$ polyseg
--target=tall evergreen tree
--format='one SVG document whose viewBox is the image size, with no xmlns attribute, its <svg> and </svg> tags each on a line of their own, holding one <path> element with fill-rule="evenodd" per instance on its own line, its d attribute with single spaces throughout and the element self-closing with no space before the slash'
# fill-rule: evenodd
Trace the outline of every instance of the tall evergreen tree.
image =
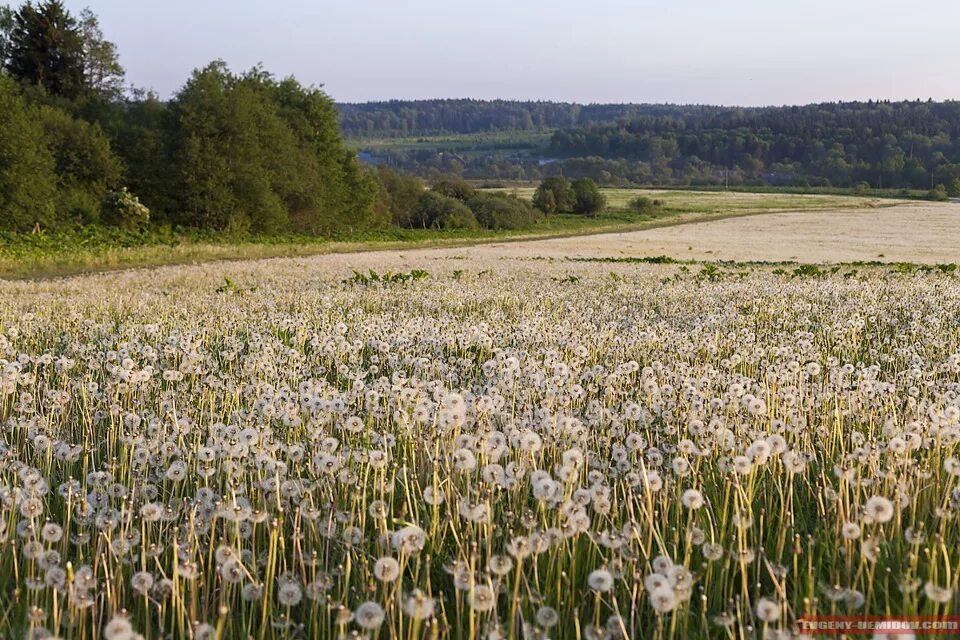
<svg viewBox="0 0 960 640">
<path fill-rule="evenodd" d="M 73 99 L 82 95 L 86 88 L 85 79 L 83 37 L 77 21 L 69 14 L 59 0 L 48 0 L 37 5 L 27 2 L 15 13 L 9 39 L 9 51 L 5 66 L 8 72 L 24 85 L 41 87 L 52 95 Z"/>
</svg>

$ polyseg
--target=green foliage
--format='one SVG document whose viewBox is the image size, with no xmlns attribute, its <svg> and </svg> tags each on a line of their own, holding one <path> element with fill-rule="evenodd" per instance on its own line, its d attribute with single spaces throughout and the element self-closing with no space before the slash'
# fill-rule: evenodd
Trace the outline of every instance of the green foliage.
<svg viewBox="0 0 960 640">
<path fill-rule="evenodd" d="M 282 138 L 274 148 L 294 144 L 293 137 L 281 127 L 265 96 L 230 73 L 223 62 L 216 62 L 196 72 L 177 96 L 173 107 L 176 114 L 177 129 L 175 135 L 179 164 L 180 222 L 227 231 L 242 232 L 269 232 L 285 225 L 287 213 L 278 194 L 274 191 L 269 169 L 279 159 L 265 156 L 276 134 Z"/>
<path fill-rule="evenodd" d="M 242 287 L 229 277 L 224 275 L 224 284 L 217 288 L 216 291 L 218 293 L 226 293 L 239 294 L 243 291 Z"/>
<path fill-rule="evenodd" d="M 412 217 L 412 226 L 425 229 L 477 229 L 479 225 L 473 213 L 466 204 L 455 198 L 443 195 L 434 191 L 427 191 L 420 196 Z"/>
<path fill-rule="evenodd" d="M 354 270 L 353 277 L 343 280 L 343 284 L 361 285 L 365 286 L 378 285 L 404 284 L 410 282 L 415 282 L 429 277 L 429 272 L 419 269 L 414 269 L 407 273 L 399 272 L 395 273 L 390 271 L 381 274 L 370 268 L 367 273 Z"/>
<path fill-rule="evenodd" d="M 121 98 L 124 89 L 125 71 L 120 64 L 116 45 L 104 38 L 98 18 L 88 7 L 80 12 L 78 26 L 82 42 L 84 77 L 85 85 L 91 94 L 105 100 L 117 100 Z"/>
<path fill-rule="evenodd" d="M 950 180 L 946 186 L 942 185 L 938 185 L 937 190 L 946 192 L 949 197 L 960 197 L 960 175 Z"/>
<path fill-rule="evenodd" d="M 34 110 L 29 108 L 11 80 L 0 75 L 0 229 L 28 231 L 36 225 L 47 227 L 55 222 L 56 179 L 54 158 L 44 142 L 44 132 Z"/>
<path fill-rule="evenodd" d="M 544 179 L 533 194 L 533 205 L 545 214 L 550 214 L 573 211 L 577 201 L 576 193 L 567 179 L 562 176 L 555 176 Z"/>
<path fill-rule="evenodd" d="M 177 191 L 178 162 L 172 151 L 173 118 L 170 109 L 154 95 L 149 93 L 141 95 L 135 100 L 122 103 L 97 103 L 97 109 L 91 115 L 103 130 L 111 132 L 111 145 L 116 154 L 123 159 L 125 166 L 124 181 L 127 187 L 140 198 L 143 203 L 150 208 L 152 220 L 162 223 L 173 223 L 179 219 L 178 210 L 180 195 Z"/>
<path fill-rule="evenodd" d="M 13 9 L 5 5 L 0 5 L 0 67 L 4 67 L 9 55 L 10 47 L 10 36 L 15 22 Z"/>
<path fill-rule="evenodd" d="M 767 186 L 788 189 L 856 189 L 859 193 L 895 195 L 898 189 L 927 192 L 933 184 L 942 183 L 948 188 L 960 175 L 960 102 L 906 101 L 827 103 L 801 106 L 750 108 L 652 104 L 584 105 L 560 103 L 459 100 L 428 100 L 339 105 L 346 135 L 361 139 L 367 151 L 406 171 L 426 176 L 456 163 L 460 175 L 479 180 L 538 179 L 545 174 L 575 178 L 588 177 L 605 186 L 653 185 L 745 187 Z M 549 214 L 555 210 L 545 195 L 537 207 Z"/>
<path fill-rule="evenodd" d="M 109 190 L 117 188 L 121 182 L 123 171 L 122 163 L 113 152 L 109 141 L 97 124 L 90 124 L 54 107 L 41 106 L 38 113 L 47 146 L 53 154 L 58 182 L 58 197 L 57 212 L 60 217 L 88 223 L 97 221 L 101 202 Z"/>
<path fill-rule="evenodd" d="M 950 195 L 948 191 L 944 185 L 940 184 L 933 189 L 928 192 L 927 199 L 934 201 L 945 201 L 949 199 Z"/>
<path fill-rule="evenodd" d="M 714 282 L 722 279 L 724 274 L 717 265 L 710 263 L 703 265 L 703 266 L 697 275 L 697 279 Z"/>
<path fill-rule="evenodd" d="M 594 216 L 604 209 L 606 205 L 606 199 L 594 181 L 588 178 L 581 178 L 573 182 L 571 186 L 576 198 L 573 208 L 573 212 L 584 215 Z"/>
<path fill-rule="evenodd" d="M 432 187 L 432 190 L 439 194 L 465 202 L 471 199 L 476 194 L 476 190 L 467 182 L 463 179 L 446 177 L 435 182 Z"/>
<path fill-rule="evenodd" d="M 316 234 L 338 229 L 351 230 L 369 228 L 387 222 L 376 218 L 377 180 L 358 165 L 353 155 L 342 148 L 331 100 L 319 90 L 303 87 L 293 79 L 278 82 L 258 67 L 241 76 L 234 75 L 219 60 L 196 72 L 173 102 L 173 155 L 178 165 L 173 181 L 180 200 L 172 214 L 176 222 L 232 232 L 275 233 L 289 229 Z"/>
<path fill-rule="evenodd" d="M 661 211 L 663 203 L 661 200 L 652 198 L 645 196 L 638 196 L 629 201 L 628 206 L 629 210 L 635 213 L 649 215 L 655 214 Z"/>
<path fill-rule="evenodd" d="M 150 210 L 124 187 L 118 191 L 112 191 L 106 195 L 101 204 L 101 219 L 103 223 L 131 230 L 142 229 L 149 222 Z"/>
<path fill-rule="evenodd" d="M 72 99 L 80 97 L 85 89 L 83 37 L 77 22 L 58 0 L 48 0 L 37 5 L 27 2 L 14 15 L 5 65 L 9 74 L 24 85 L 38 87 L 53 95 Z"/>
<path fill-rule="evenodd" d="M 825 274 L 823 273 L 817 265 L 811 264 L 802 264 L 792 271 L 794 277 L 819 277 Z"/>
<path fill-rule="evenodd" d="M 539 210 L 546 214 L 552 214 L 557 212 L 557 208 L 556 197 L 553 191 L 549 189 L 544 189 L 542 185 L 535 190 L 532 200 L 533 205 Z"/>
<path fill-rule="evenodd" d="M 385 166 L 378 166 L 375 171 L 378 182 L 378 195 L 375 207 L 379 216 L 389 220 L 393 224 L 400 227 L 411 227 L 413 214 L 419 199 L 424 190 L 422 181 L 415 176 L 400 174 Z"/>
<path fill-rule="evenodd" d="M 488 229 L 527 229 L 533 227 L 542 216 L 528 201 L 510 195 L 499 193 L 477 193 L 467 203 L 479 224 Z"/>
</svg>

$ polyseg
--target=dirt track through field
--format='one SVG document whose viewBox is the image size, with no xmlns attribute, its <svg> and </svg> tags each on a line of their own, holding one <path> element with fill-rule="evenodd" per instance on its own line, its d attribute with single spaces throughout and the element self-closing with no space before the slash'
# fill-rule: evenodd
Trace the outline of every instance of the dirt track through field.
<svg viewBox="0 0 960 640">
<path fill-rule="evenodd" d="M 487 244 L 465 248 L 424 250 L 438 254 L 512 258 L 535 257 L 644 257 L 664 255 L 677 259 L 750 261 L 841 262 L 865 261 L 939 263 L 960 261 L 960 203 L 912 203 L 880 208 L 776 213 L 738 217 L 638 231 L 521 242 Z"/>
</svg>

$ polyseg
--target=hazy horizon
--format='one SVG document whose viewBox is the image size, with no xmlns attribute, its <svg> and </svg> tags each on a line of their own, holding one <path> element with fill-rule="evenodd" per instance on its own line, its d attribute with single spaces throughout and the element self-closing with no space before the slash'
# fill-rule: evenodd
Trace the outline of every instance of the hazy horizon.
<svg viewBox="0 0 960 640">
<path fill-rule="evenodd" d="M 765 106 L 860 100 L 942 100 L 960 97 L 953 80 L 952 61 L 960 55 L 960 41 L 950 32 L 960 18 L 960 4 L 937 0 L 919 0 L 908 7 L 890 0 L 835 2 L 812 0 L 799 9 L 755 0 L 737 0 L 724 4 L 700 0 L 651 1 L 599 0 L 584 8 L 570 0 L 514 3 L 504 0 L 459 6 L 437 0 L 416 0 L 403 6 L 379 0 L 321 6 L 303 0 L 235 5 L 221 0 L 198 3 L 179 0 L 141 5 L 121 0 L 66 0 L 65 5 L 76 14 L 87 4 L 99 17 L 106 37 L 116 43 L 130 82 L 168 97 L 183 85 L 192 70 L 220 58 L 236 71 L 260 64 L 279 77 L 293 75 L 306 84 L 320 84 L 338 102 L 432 99 L 492 99 L 595 103 L 656 103 Z"/>
</svg>

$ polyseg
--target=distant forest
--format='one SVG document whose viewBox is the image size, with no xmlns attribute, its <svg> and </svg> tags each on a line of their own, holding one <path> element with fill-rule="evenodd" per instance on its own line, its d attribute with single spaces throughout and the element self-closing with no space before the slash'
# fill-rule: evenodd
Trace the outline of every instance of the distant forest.
<svg viewBox="0 0 960 640">
<path fill-rule="evenodd" d="M 705 110 L 711 107 L 685 107 L 669 105 L 600 104 L 588 105 L 544 101 L 526 102 L 499 100 L 438 99 L 434 100 L 372 102 L 364 103 L 341 103 L 337 105 L 341 118 L 341 127 L 346 136 L 394 137 L 544 130 L 601 122 L 611 122 L 649 116 L 668 117 L 691 110 Z"/>
<path fill-rule="evenodd" d="M 415 146 L 378 145 L 372 159 L 425 175 L 457 173 L 469 178 L 535 179 L 561 173 L 570 177 L 590 177 L 604 184 L 714 184 L 933 189 L 940 185 L 952 195 L 960 195 L 960 102 L 911 101 L 827 103 L 803 106 L 746 108 L 688 105 L 653 105 L 631 104 L 585 105 L 563 103 L 460 100 L 427 100 L 338 105 L 344 135 L 355 138 L 424 138 L 428 136 L 477 136 L 486 141 L 472 146 L 466 139 L 452 143 L 441 138 L 432 149 L 426 140 Z M 530 133 L 547 131 L 540 144 L 531 144 Z"/>
</svg>

